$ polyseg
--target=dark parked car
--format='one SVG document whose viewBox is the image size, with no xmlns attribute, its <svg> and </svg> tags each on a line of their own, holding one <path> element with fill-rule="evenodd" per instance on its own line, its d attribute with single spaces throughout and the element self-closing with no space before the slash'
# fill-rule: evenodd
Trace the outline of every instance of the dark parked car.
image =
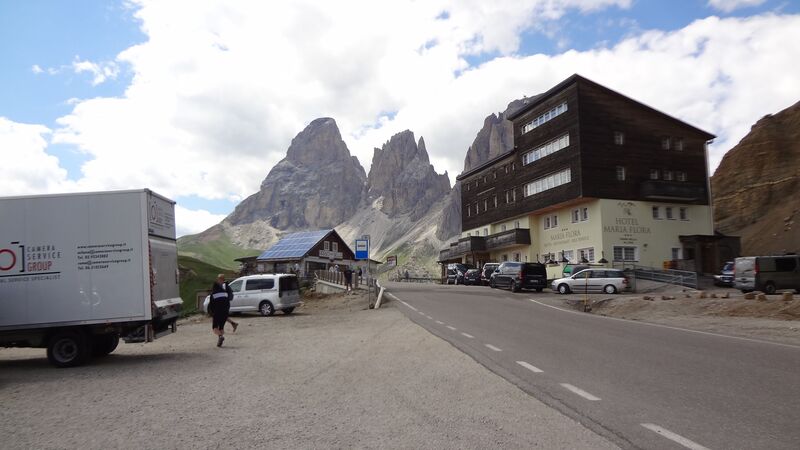
<svg viewBox="0 0 800 450">
<path fill-rule="evenodd" d="M 490 283 L 491 277 L 495 270 L 499 267 L 500 263 L 485 263 L 481 271 L 481 283 L 487 287 Z"/>
<path fill-rule="evenodd" d="M 466 285 L 477 285 L 481 284 L 481 271 L 477 269 L 470 269 L 466 271 L 463 277 L 463 283 Z"/>
<path fill-rule="evenodd" d="M 720 271 L 720 273 L 714 276 L 714 284 L 718 286 L 725 286 L 732 287 L 734 280 L 734 261 L 727 261 L 724 265 Z"/>
<path fill-rule="evenodd" d="M 547 278 L 546 267 L 542 263 L 504 262 L 495 270 L 491 278 L 490 284 L 492 288 L 508 288 L 514 292 L 518 292 L 522 289 L 533 289 L 540 293 L 547 285 Z"/>
<path fill-rule="evenodd" d="M 466 264 L 456 263 L 452 263 L 447 265 L 447 275 L 446 284 L 464 284 L 464 275 L 469 269 L 473 269 L 474 267 L 470 265 Z"/>
</svg>

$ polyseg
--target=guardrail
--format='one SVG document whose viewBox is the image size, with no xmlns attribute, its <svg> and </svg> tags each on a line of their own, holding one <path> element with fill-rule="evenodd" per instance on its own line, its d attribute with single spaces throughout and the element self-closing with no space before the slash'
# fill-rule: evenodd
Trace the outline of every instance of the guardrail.
<svg viewBox="0 0 800 450">
<path fill-rule="evenodd" d="M 669 284 L 678 285 L 695 289 L 698 287 L 698 278 L 695 272 L 686 271 L 671 269 L 657 269 L 649 267 L 639 266 L 633 265 L 635 277 L 640 280 L 647 280 Z"/>
</svg>

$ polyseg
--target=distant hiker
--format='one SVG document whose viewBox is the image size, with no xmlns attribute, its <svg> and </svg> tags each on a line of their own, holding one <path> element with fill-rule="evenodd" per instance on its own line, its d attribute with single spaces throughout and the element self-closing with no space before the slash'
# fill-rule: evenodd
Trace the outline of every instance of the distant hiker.
<svg viewBox="0 0 800 450">
<path fill-rule="evenodd" d="M 353 272 L 350 267 L 351 266 L 346 266 L 343 273 L 344 273 L 344 281 L 346 289 L 346 292 L 351 292 L 353 288 L 352 280 Z"/>
<path fill-rule="evenodd" d="M 358 270 L 357 274 L 358 272 L 359 281 L 362 277 L 362 269 L 359 265 Z"/>
<path fill-rule="evenodd" d="M 230 303 L 233 299 L 233 292 L 229 285 L 225 282 L 225 278 L 224 274 L 219 274 L 216 280 L 212 286 L 212 291 L 209 305 L 213 315 L 212 324 L 212 330 L 214 334 L 218 336 L 217 347 L 221 347 L 224 341 L 224 328 L 225 322 L 229 320 L 228 318 L 230 307 Z M 235 332 L 238 324 L 231 320 Z"/>
<path fill-rule="evenodd" d="M 408 270 L 405 270 L 404 275 L 405 281 L 408 282 L 409 280 L 409 274 Z"/>
</svg>

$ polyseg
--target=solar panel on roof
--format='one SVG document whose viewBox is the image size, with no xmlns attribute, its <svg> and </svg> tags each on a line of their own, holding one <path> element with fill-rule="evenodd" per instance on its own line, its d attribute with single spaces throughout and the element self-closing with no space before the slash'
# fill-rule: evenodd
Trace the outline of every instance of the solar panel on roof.
<svg viewBox="0 0 800 450">
<path fill-rule="evenodd" d="M 263 253 L 256 259 L 261 260 L 301 258 L 315 245 L 333 230 L 320 230 L 318 231 L 293 233 L 284 237 Z"/>
</svg>

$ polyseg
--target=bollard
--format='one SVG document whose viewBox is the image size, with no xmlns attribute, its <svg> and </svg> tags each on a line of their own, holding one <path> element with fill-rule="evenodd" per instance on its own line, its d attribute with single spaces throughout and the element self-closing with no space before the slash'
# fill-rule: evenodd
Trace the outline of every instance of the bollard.
<svg viewBox="0 0 800 450">
<path fill-rule="evenodd" d="M 792 301 L 793 299 L 793 294 L 790 292 L 783 292 L 782 295 L 782 300 L 785 301 Z"/>
<path fill-rule="evenodd" d="M 744 294 L 744 299 L 748 300 L 752 300 L 756 298 L 756 294 L 753 292 L 748 292 Z"/>
<path fill-rule="evenodd" d="M 767 299 L 767 298 L 766 294 L 762 293 L 758 293 L 756 297 L 756 300 L 759 301 L 766 301 Z"/>
</svg>

